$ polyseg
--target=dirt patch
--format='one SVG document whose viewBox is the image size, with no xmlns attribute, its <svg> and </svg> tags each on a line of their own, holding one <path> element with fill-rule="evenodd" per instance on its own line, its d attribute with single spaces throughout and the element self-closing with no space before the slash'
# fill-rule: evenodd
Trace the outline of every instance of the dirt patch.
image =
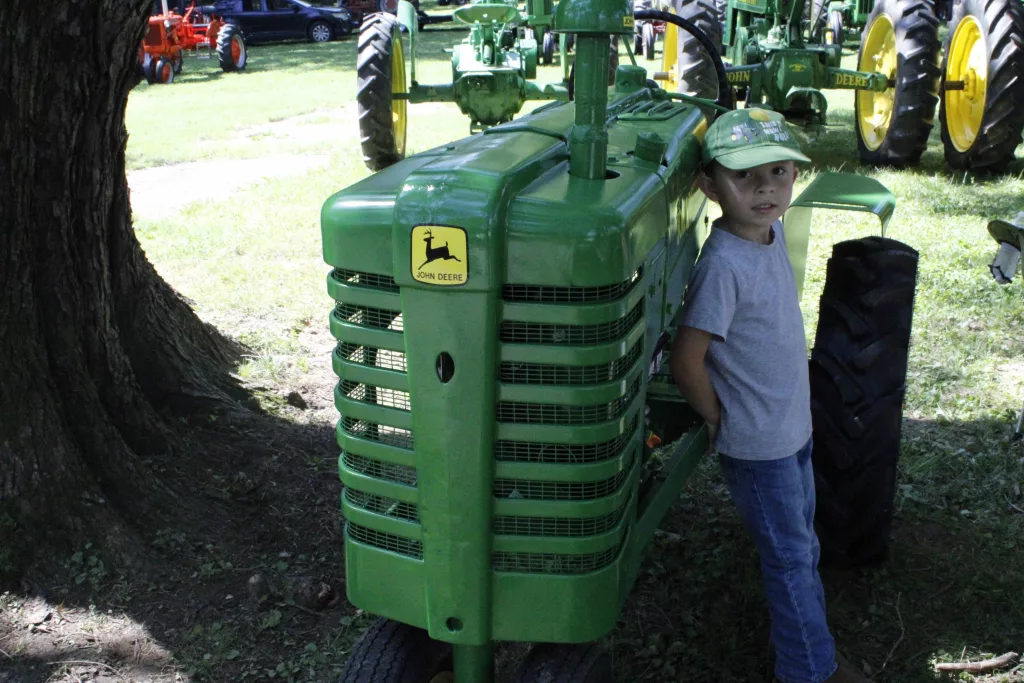
<svg viewBox="0 0 1024 683">
<path fill-rule="evenodd" d="M 195 162 L 157 167 L 129 172 L 127 177 L 130 190 L 132 211 L 135 218 L 160 219 L 170 215 L 197 201 L 224 197 L 261 181 L 295 175 L 326 164 L 329 157 L 325 154 L 311 155 L 276 155 L 253 159 Z"/>
</svg>

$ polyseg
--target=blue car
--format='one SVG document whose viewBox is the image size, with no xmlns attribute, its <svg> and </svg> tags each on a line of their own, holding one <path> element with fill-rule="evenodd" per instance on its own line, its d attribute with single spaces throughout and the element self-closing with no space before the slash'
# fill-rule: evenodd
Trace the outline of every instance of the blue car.
<svg viewBox="0 0 1024 683">
<path fill-rule="evenodd" d="M 247 42 L 253 43 L 292 40 L 296 39 L 322 43 L 350 34 L 359 25 L 348 8 L 315 6 L 303 0 L 218 0 L 214 4 L 201 8 L 204 14 L 213 14 L 240 27 Z"/>
</svg>

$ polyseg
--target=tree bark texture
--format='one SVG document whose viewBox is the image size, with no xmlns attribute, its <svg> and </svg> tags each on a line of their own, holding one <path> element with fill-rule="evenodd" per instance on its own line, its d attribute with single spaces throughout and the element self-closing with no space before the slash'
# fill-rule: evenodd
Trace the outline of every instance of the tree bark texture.
<svg viewBox="0 0 1024 683">
<path fill-rule="evenodd" d="M 129 90 L 138 82 L 134 64 L 152 2 L 148 0 L 3 0 L 0 4 L 0 220 L 0 547 L 17 548 L 7 559 L 22 568 L 31 562 L 31 550 L 62 535 L 106 527 L 121 528 L 120 519 L 143 525 L 158 518 L 174 497 L 143 464 L 143 459 L 175 454 L 176 439 L 167 415 L 227 402 L 231 385 L 225 369 L 236 353 L 233 345 L 200 320 L 148 262 L 133 232 L 125 168 L 125 112 Z"/>
</svg>

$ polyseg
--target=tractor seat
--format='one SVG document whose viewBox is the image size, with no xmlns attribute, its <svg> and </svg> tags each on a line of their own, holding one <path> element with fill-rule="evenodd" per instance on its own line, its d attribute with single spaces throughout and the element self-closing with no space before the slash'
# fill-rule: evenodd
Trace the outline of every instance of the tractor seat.
<svg viewBox="0 0 1024 683">
<path fill-rule="evenodd" d="M 506 23 L 519 17 L 519 13 L 516 7 L 502 3 L 478 3 L 457 8 L 453 14 L 453 18 L 457 21 L 464 24 L 485 23 Z"/>
</svg>

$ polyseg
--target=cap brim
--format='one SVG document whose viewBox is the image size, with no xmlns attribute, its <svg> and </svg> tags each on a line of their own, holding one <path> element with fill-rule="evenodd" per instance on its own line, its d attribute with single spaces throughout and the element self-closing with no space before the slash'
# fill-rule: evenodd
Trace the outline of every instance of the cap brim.
<svg viewBox="0 0 1024 683">
<path fill-rule="evenodd" d="M 780 145 L 767 145 L 758 147 L 740 149 L 717 156 L 714 160 L 730 170 L 746 169 L 765 164 L 788 160 L 804 162 L 811 162 L 809 158 L 796 149 Z"/>
</svg>

